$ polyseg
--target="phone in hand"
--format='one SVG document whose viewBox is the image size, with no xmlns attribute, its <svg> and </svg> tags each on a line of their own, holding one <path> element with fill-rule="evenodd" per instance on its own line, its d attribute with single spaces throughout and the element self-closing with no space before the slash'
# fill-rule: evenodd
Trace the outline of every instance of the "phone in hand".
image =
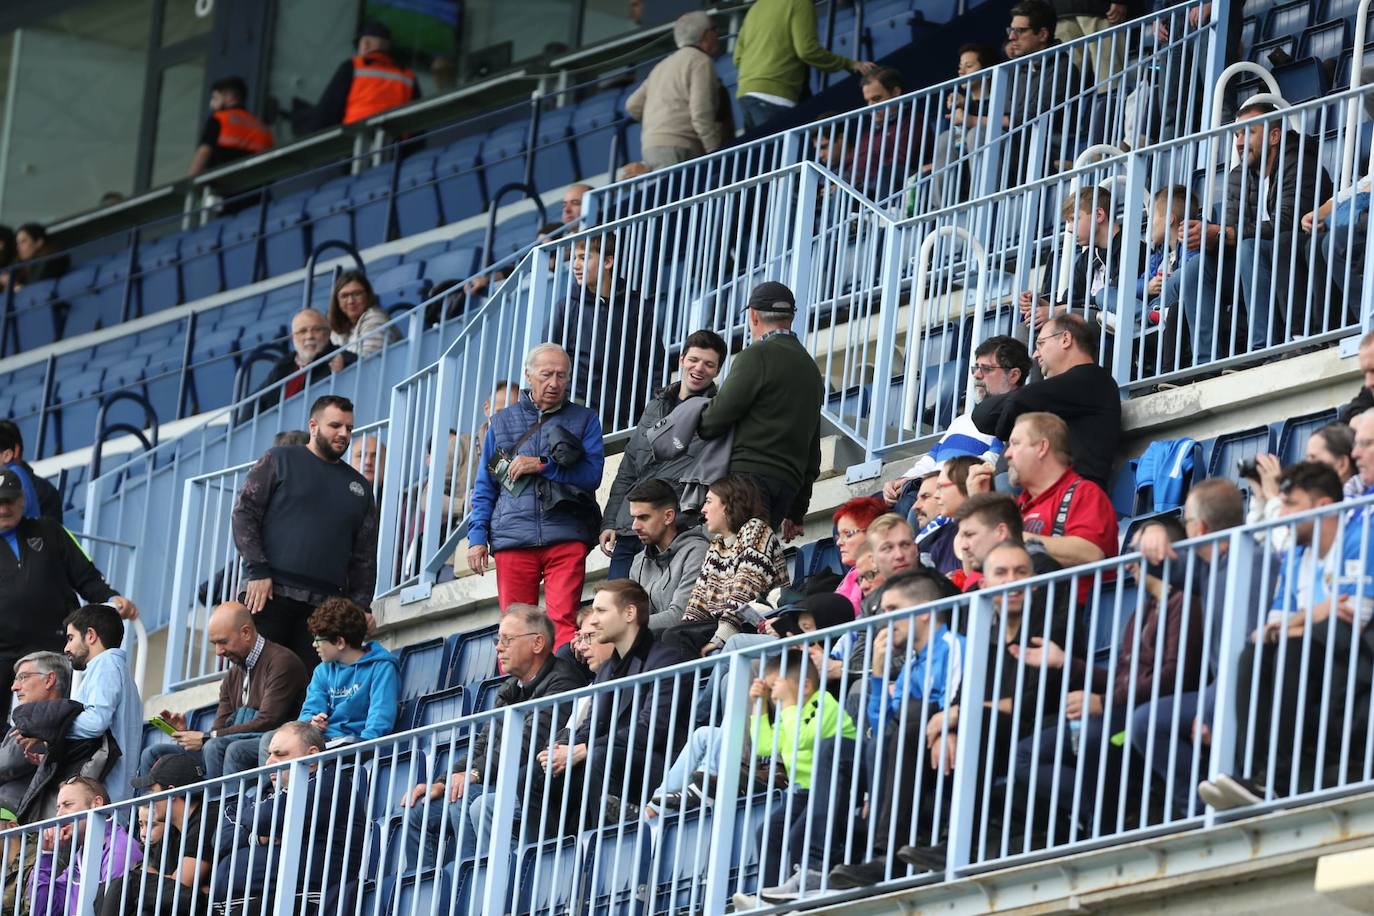
<svg viewBox="0 0 1374 916">
<path fill-rule="evenodd" d="M 178 730 L 159 715 L 155 715 L 149 718 L 148 723 L 149 724 L 170 736 L 175 735 Z"/>
</svg>

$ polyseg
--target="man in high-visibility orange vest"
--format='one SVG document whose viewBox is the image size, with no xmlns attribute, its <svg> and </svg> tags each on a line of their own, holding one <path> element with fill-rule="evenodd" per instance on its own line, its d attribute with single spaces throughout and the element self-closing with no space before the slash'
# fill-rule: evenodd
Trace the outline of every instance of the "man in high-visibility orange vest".
<svg viewBox="0 0 1374 916">
<path fill-rule="evenodd" d="M 189 177 L 193 177 L 209 169 L 271 149 L 275 143 L 272 132 L 243 107 L 247 94 L 246 83 L 236 75 L 217 80 L 212 86 L 210 98 L 211 114 L 203 129 L 188 172 Z"/>
<path fill-rule="evenodd" d="M 360 31 L 356 55 L 339 66 L 307 120 L 308 129 L 319 130 L 339 124 L 349 124 L 364 120 L 376 114 L 420 99 L 419 84 L 412 70 L 398 66 L 390 55 L 391 32 L 384 24 L 370 20 Z"/>
</svg>

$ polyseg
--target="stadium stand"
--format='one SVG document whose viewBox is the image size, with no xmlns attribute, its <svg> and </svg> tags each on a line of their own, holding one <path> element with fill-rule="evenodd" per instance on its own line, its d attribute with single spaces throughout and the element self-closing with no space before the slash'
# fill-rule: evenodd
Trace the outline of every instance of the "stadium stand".
<svg viewBox="0 0 1374 916">
<path fill-rule="evenodd" d="M 221 893 L 221 868 L 258 876 L 253 901 L 276 913 L 727 913 L 778 906 L 837 912 L 854 905 L 985 911 L 990 875 L 1001 906 L 1048 905 L 1096 892 L 1107 909 L 1146 883 L 1111 858 L 1146 848 L 1150 882 L 1218 881 L 1206 868 L 1264 869 L 1277 855 L 1264 841 L 1282 833 L 1285 855 L 1320 855 L 1324 834 L 1298 840 L 1306 816 L 1350 823 L 1370 789 L 1369 617 L 1374 428 L 1355 418 L 1345 452 L 1313 443 L 1349 393 L 1341 355 L 1374 369 L 1367 225 L 1371 88 L 1348 89 L 1358 64 L 1356 6 L 1338 1 L 1186 3 L 883 103 L 746 140 L 665 170 L 609 181 L 638 148 L 638 127 L 621 117 L 630 87 L 588 85 L 537 104 L 399 143 L 383 163 L 363 155 L 251 191 L 249 207 L 135 234 L 135 246 L 76 258 L 68 274 L 6 293 L 0 402 L 38 458 L 76 452 L 55 480 L 68 521 L 104 569 L 117 565 L 166 648 L 160 687 L 186 710 L 187 730 L 210 733 L 217 710 L 196 705 L 223 670 L 207 615 L 251 578 L 231 542 L 236 493 L 276 434 L 304 428 L 319 394 L 349 396 L 364 447 L 343 457 L 366 475 L 379 506 L 375 619 L 401 662 L 397 734 L 329 748 L 297 729 L 304 755 L 270 757 L 266 768 L 190 785 L 153 781 L 170 815 L 133 801 L 32 820 L 5 833 L 3 883 L 21 899 L 52 878 L 54 844 L 80 866 L 53 912 L 106 912 L 96 890 L 155 886 L 117 842 L 160 850 L 139 820 L 165 819 L 167 853 L 204 860 L 194 911 L 249 911 Z M 494 590 L 463 559 L 488 401 L 542 340 L 578 340 L 567 316 L 597 303 L 581 276 L 593 252 L 614 266 L 613 304 L 648 318 L 572 348 L 570 399 L 595 406 L 609 453 L 625 449 L 643 404 L 669 383 L 689 332 L 709 328 L 728 344 L 723 384 L 751 341 L 746 309 L 759 282 L 782 279 L 801 305 L 792 327 L 824 379 L 825 466 L 787 574 L 795 591 L 848 574 L 852 536 L 830 512 L 972 427 L 991 367 L 977 350 L 994 335 L 1016 336 L 1054 382 L 1051 347 L 1083 319 L 1086 360 L 1110 375 L 1126 406 L 1116 470 L 1099 502 L 1115 507 L 1114 548 L 1036 577 L 1029 553 L 1002 545 L 980 563 L 981 589 L 962 594 L 934 575 L 889 573 L 894 597 L 835 627 L 771 638 L 657 671 L 624 668 L 643 648 L 621 598 L 597 593 L 590 624 L 617 652 L 598 666 L 576 642 L 571 655 L 599 672 L 591 686 L 544 697 L 508 671 L 525 633 L 496 625 Z M 368 273 L 397 340 L 259 406 L 264 367 L 288 352 L 291 316 L 305 303 L 326 306 L 334 274 L 315 270 L 325 242 Z M 971 16 L 1002 36 L 1006 10 L 925 0 L 875 0 L 829 9 L 825 45 L 852 59 L 888 58 L 919 35 Z M 605 169 L 579 223 L 536 245 L 555 193 Z M 1028 452 L 1067 444 L 1022 421 L 1004 460 L 1028 481 Z M 1103 81 L 1068 66 L 1105 46 L 1124 47 L 1126 66 Z M 1026 529 L 1026 545 L 1059 561 L 1069 537 L 1062 517 L 1051 531 Z M 495 278 L 454 317 L 440 283 Z M 246 833 L 195 838 L 192 819 L 210 810 Z M 950 112 L 979 97 L 985 117 L 955 141 Z M 1220 232 L 1193 254 L 1185 241 L 1196 218 Z M 1248 61 L 1229 92 L 1212 92 L 1226 62 Z M 1302 221 L 1332 199 L 1325 232 Z M 130 434 L 144 440 L 134 452 L 104 450 Z M 1275 454 L 1283 476 L 1247 468 Z M 1220 840 L 1238 828 L 1249 838 L 1238 853 Z M 727 54 L 714 65 L 728 87 L 736 68 Z M 1246 104 L 1257 90 L 1279 96 L 1268 108 Z M 531 203 L 498 210 L 502 189 Z M 589 592 L 605 568 L 592 553 Z M 1070 487 L 1058 515 L 1075 515 Z"/>
</svg>

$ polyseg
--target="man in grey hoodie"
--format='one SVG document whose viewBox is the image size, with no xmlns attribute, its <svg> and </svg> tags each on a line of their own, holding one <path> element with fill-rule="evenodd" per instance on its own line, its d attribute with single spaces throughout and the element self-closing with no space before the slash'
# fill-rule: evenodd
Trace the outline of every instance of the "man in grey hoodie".
<svg viewBox="0 0 1374 916">
<path fill-rule="evenodd" d="M 645 548 L 633 560 L 629 577 L 643 587 L 650 597 L 652 606 L 648 627 L 656 635 L 680 623 L 709 545 L 708 539 L 698 525 L 679 532 L 677 525 L 679 508 L 677 493 L 668 482 L 655 478 L 636 484 L 627 496 L 633 531 Z"/>
</svg>

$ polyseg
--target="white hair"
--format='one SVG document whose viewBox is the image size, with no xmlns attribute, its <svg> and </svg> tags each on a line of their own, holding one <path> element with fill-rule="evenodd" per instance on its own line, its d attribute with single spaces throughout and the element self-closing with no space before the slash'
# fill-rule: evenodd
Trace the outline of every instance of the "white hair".
<svg viewBox="0 0 1374 916">
<path fill-rule="evenodd" d="M 571 358 L 563 347 L 555 343 L 545 342 L 534 347 L 527 355 L 524 364 L 524 369 L 527 373 L 532 371 L 534 363 L 543 352 L 555 352 L 562 356 L 568 366 L 571 367 Z"/>
<path fill-rule="evenodd" d="M 678 48 L 682 48 L 695 45 L 700 42 L 705 33 L 713 27 L 713 23 L 709 15 L 700 11 L 694 11 L 683 14 L 675 21 L 673 30 L 675 43 Z"/>
</svg>

